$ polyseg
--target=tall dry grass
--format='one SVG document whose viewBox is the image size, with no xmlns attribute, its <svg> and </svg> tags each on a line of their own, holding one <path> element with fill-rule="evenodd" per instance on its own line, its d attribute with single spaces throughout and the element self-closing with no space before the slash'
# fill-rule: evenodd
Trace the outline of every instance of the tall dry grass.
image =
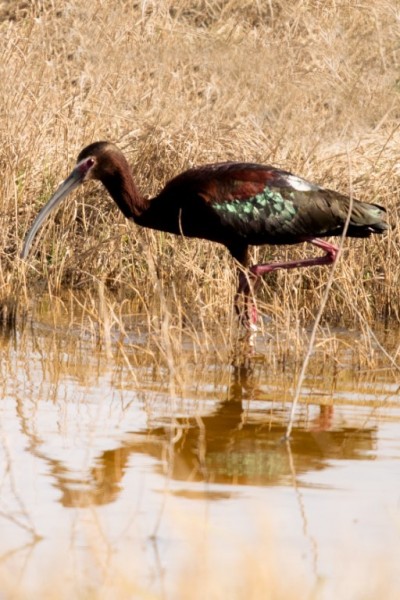
<svg viewBox="0 0 400 600">
<path fill-rule="evenodd" d="M 152 195 L 172 176 L 192 165 L 211 161 L 244 160 L 272 163 L 327 186 L 387 207 L 392 230 L 385 236 L 364 241 L 348 240 L 324 314 L 331 324 L 360 318 L 367 322 L 400 320 L 400 241 L 397 162 L 400 137 L 399 120 L 400 12 L 396 0 L 326 1 L 309 0 L 256 2 L 248 0 L 153 0 L 108 2 L 97 0 L 87 3 L 57 0 L 37 0 L 31 3 L 6 1 L 1 4 L 0 69 L 1 192 L 0 293 L 3 303 L 18 295 L 27 299 L 45 289 L 97 287 L 99 280 L 122 295 L 141 297 L 146 305 L 159 292 L 180 303 L 183 313 L 215 318 L 226 314 L 233 301 L 234 279 L 231 261 L 223 247 L 196 240 L 187 240 L 141 229 L 125 221 L 99 184 L 84 187 L 47 225 L 27 267 L 17 258 L 25 234 L 37 212 L 71 168 L 80 149 L 93 140 L 110 139 L 127 153 L 143 193 Z M 307 322 L 317 310 L 329 269 L 320 268 L 272 274 L 258 293 L 263 311 L 284 325 L 294 319 Z M 312 248 L 264 248 L 253 251 L 257 259 L 311 255 Z"/>
</svg>

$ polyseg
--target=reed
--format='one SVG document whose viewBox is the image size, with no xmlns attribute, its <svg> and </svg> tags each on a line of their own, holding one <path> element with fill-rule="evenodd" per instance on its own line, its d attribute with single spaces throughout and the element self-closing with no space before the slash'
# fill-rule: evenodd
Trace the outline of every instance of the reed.
<svg viewBox="0 0 400 600">
<path fill-rule="evenodd" d="M 178 302 L 183 314 L 216 320 L 231 310 L 233 287 L 232 262 L 223 248 L 199 240 L 187 240 L 141 229 L 127 222 L 98 185 L 85 186 L 46 226 L 27 265 L 18 259 L 23 238 L 35 215 L 73 165 L 80 149 L 92 140 L 111 139 L 128 155 L 141 188 L 148 196 L 156 193 L 166 180 L 190 166 L 210 161 L 243 160 L 271 163 L 358 198 L 385 205 L 392 230 L 380 238 L 347 241 L 324 314 L 325 323 L 341 324 L 361 318 L 371 323 L 381 320 L 387 325 L 400 320 L 400 237 L 398 200 L 399 88 L 398 9 L 394 0 L 370 0 L 321 3 L 313 0 L 258 2 L 238 0 L 211 2 L 200 0 L 165 0 L 133 3 L 121 0 L 110 9 L 100 0 L 87 3 L 38 0 L 32 3 L 3 2 L 0 8 L 1 129 L 0 296 L 4 303 L 15 297 L 25 300 L 44 291 L 59 293 L 63 288 L 98 289 L 99 282 L 124 297 L 137 297 L 147 306 L 160 292 Z M 258 298 L 263 312 L 285 326 L 309 322 L 316 314 L 329 273 L 327 268 L 274 273 L 265 282 Z M 265 248 L 253 250 L 265 261 L 278 257 L 311 255 L 313 248 Z"/>
</svg>

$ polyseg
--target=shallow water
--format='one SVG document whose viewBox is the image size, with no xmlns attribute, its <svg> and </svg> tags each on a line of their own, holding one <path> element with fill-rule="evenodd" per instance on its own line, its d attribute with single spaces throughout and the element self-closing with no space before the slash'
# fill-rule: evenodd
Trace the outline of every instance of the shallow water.
<svg viewBox="0 0 400 600">
<path fill-rule="evenodd" d="M 232 357 L 226 348 L 209 352 L 190 337 L 163 337 L 162 328 L 150 330 L 143 315 L 129 315 L 107 330 L 71 301 L 60 308 L 49 300 L 42 300 L 28 318 L 1 337 L 0 474 L 0 586 L 6 596 L 16 590 L 26 597 L 50 588 L 57 597 L 98 593 L 101 597 L 213 597 L 242 597 L 252 588 L 255 597 L 265 597 L 273 588 L 280 597 L 351 598 L 398 597 L 400 544 L 400 375 L 376 344 L 360 362 L 360 332 L 329 331 L 329 353 L 321 336 L 305 380 L 290 443 L 283 441 L 299 367 L 293 359 L 278 368 L 267 358 L 278 353 L 274 336 L 258 336 L 255 355 L 245 360 Z M 380 339 L 394 359 L 399 350 L 400 331 Z"/>
</svg>

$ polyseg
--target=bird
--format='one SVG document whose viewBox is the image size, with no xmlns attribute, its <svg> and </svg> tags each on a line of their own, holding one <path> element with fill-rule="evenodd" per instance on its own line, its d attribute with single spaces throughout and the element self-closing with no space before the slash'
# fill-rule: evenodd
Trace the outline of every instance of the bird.
<svg viewBox="0 0 400 600">
<path fill-rule="evenodd" d="M 238 265 L 238 285 L 234 303 L 241 322 L 250 328 L 256 329 L 258 316 L 253 299 L 255 288 L 263 276 L 278 269 L 289 269 L 334 264 L 339 248 L 323 238 L 342 235 L 348 218 L 346 237 L 367 238 L 374 234 L 383 234 L 389 227 L 384 219 L 386 211 L 382 206 L 353 199 L 339 192 L 319 186 L 287 171 L 268 165 L 244 162 L 221 162 L 191 168 L 170 179 L 156 197 L 148 198 L 139 191 L 125 155 L 115 144 L 107 141 L 98 141 L 88 145 L 79 153 L 75 167 L 38 214 L 24 240 L 21 258 L 26 259 L 37 232 L 46 218 L 73 190 L 86 181 L 100 180 L 125 217 L 144 227 L 177 235 L 208 240 L 224 245 Z M 274 245 L 292 245 L 307 242 L 323 250 L 324 255 L 300 260 L 250 265 L 249 246 Z"/>
</svg>

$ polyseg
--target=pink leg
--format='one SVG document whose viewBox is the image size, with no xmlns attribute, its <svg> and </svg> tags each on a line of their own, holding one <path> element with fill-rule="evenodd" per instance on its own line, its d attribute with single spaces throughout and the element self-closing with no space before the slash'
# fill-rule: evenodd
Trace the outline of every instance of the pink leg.
<svg viewBox="0 0 400 600">
<path fill-rule="evenodd" d="M 314 237 L 313 239 L 307 240 L 314 245 L 326 251 L 325 256 L 295 261 L 280 262 L 269 264 L 255 265 L 249 268 L 250 270 L 257 278 L 267 273 L 280 269 L 289 269 L 331 264 L 335 262 L 338 251 L 337 247 L 329 243 Z"/>
<path fill-rule="evenodd" d="M 251 326 L 256 326 L 257 320 L 257 310 L 253 302 L 251 303 L 249 316 L 248 304 L 250 299 L 251 292 L 254 292 L 262 276 L 270 272 L 280 269 L 288 269 L 334 264 L 338 251 L 337 247 L 325 241 L 318 238 L 313 238 L 306 241 L 326 251 L 325 256 L 294 261 L 282 262 L 267 264 L 253 265 L 246 274 L 240 270 L 239 277 L 239 284 L 235 299 L 235 303 L 236 311 L 241 315 L 246 325 L 250 323 Z M 244 312 L 239 310 L 238 303 L 240 295 L 244 295 L 245 308 Z"/>
<path fill-rule="evenodd" d="M 257 325 L 258 315 L 256 306 L 252 298 L 260 278 L 252 272 L 252 267 L 247 272 L 239 271 L 238 276 L 239 282 L 237 291 L 235 295 L 234 306 L 241 323 L 247 328 L 256 330 Z"/>
</svg>

